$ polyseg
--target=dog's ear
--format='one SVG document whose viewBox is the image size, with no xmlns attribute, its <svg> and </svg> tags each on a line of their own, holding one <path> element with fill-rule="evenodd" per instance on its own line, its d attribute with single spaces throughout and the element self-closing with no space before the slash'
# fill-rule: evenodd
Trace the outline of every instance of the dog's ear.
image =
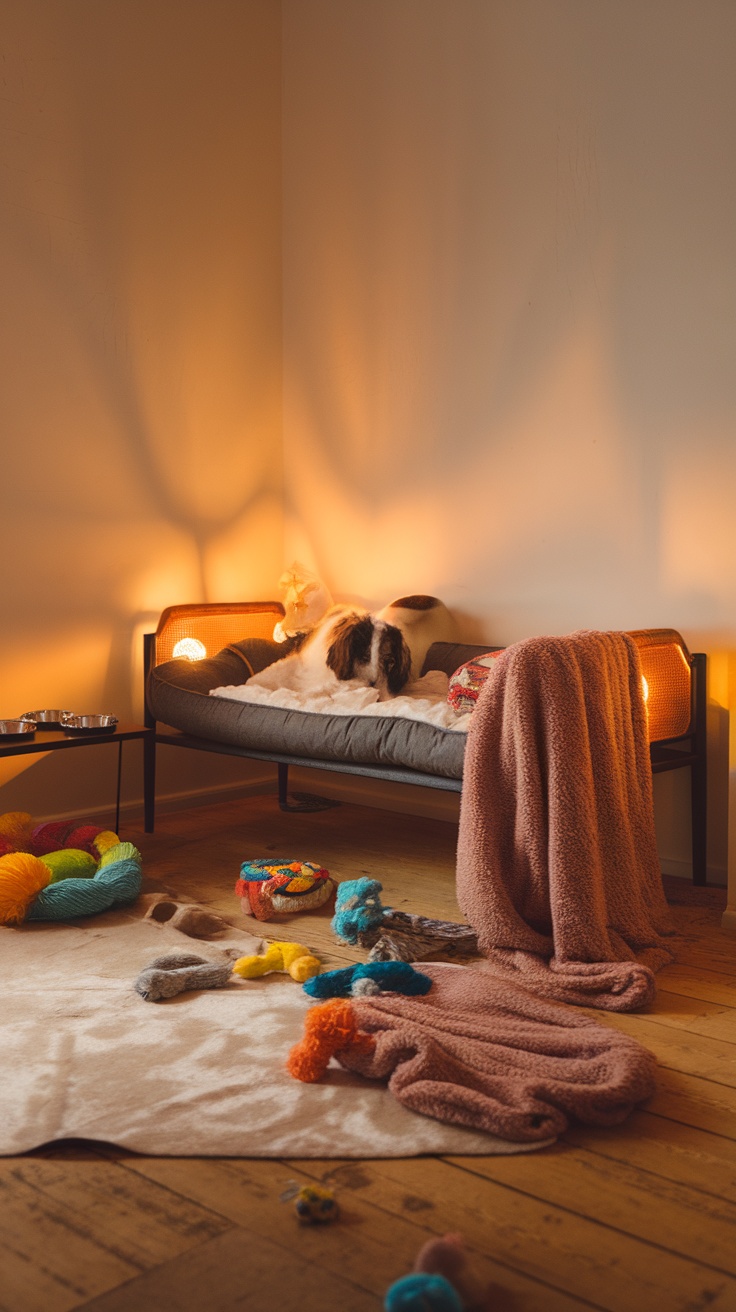
<svg viewBox="0 0 736 1312">
<path fill-rule="evenodd" d="M 348 680 L 354 677 L 356 665 L 366 664 L 369 659 L 372 636 L 372 623 L 369 616 L 347 615 L 335 624 L 326 657 L 326 663 L 339 680 Z"/>
<path fill-rule="evenodd" d="M 381 637 L 379 660 L 380 667 L 385 677 L 388 691 L 393 695 L 397 695 L 408 681 L 411 670 L 411 653 L 400 630 L 392 625 L 387 624 Z"/>
</svg>

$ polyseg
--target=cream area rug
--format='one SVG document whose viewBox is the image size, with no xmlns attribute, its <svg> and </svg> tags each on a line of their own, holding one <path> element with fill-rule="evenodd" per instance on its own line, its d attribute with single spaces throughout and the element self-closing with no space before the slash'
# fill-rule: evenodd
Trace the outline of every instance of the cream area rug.
<svg viewBox="0 0 736 1312">
<path fill-rule="evenodd" d="M 524 1152 L 545 1145 L 514 1143 L 436 1121 L 403 1107 L 383 1084 L 332 1065 L 322 1083 L 309 1085 L 293 1080 L 284 1067 L 288 1051 L 301 1037 L 309 999 L 290 977 L 274 974 L 255 981 L 234 979 L 223 987 L 180 994 L 163 1002 L 144 1001 L 132 987 L 139 972 L 158 956 L 178 950 L 215 960 L 256 952 L 260 941 L 234 927 L 216 942 L 204 942 L 146 918 L 134 908 L 67 924 L 32 922 L 15 929 L 0 928 L 0 1154 L 14 1155 L 52 1141 L 75 1138 L 103 1141 L 146 1154 L 179 1156 L 310 1157 L 383 1157 L 428 1154 L 495 1154 Z"/>
</svg>

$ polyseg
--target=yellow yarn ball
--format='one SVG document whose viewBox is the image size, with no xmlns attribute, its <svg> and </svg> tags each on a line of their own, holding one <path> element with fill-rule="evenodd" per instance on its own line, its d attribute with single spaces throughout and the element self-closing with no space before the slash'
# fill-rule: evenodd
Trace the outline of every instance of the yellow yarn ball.
<svg viewBox="0 0 736 1312">
<path fill-rule="evenodd" d="M 39 858 L 50 873 L 50 883 L 54 884 L 68 878 L 93 878 L 97 869 L 97 863 L 92 855 L 80 849 L 69 848 L 57 850 L 46 854 Z"/>
<path fill-rule="evenodd" d="M 120 843 L 119 836 L 112 831 L 101 831 L 95 838 L 92 844 L 100 855 L 104 855 L 108 850 Z"/>
<path fill-rule="evenodd" d="M 46 865 L 38 858 L 28 853 L 14 852 L 0 857 L 0 924 L 9 925 L 19 925 L 24 919 L 30 904 L 39 892 L 48 885 L 50 873 Z"/>
<path fill-rule="evenodd" d="M 130 842 L 121 842 L 116 839 L 116 843 L 107 848 L 103 853 L 99 862 L 99 867 L 102 868 L 110 864 L 123 860 L 136 860 L 139 864 L 143 861 L 141 855 L 137 848 Z"/>
<path fill-rule="evenodd" d="M 30 843 L 34 823 L 31 815 L 23 812 L 9 812 L 0 815 L 0 837 L 5 839 L 17 851 L 27 849 Z"/>
</svg>

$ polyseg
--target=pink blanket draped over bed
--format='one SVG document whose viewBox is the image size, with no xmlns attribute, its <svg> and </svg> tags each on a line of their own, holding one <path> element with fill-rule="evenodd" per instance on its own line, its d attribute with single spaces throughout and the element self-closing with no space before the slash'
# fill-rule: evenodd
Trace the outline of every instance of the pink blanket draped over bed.
<svg viewBox="0 0 736 1312">
<path fill-rule="evenodd" d="M 528 989 L 562 1001 L 621 1011 L 643 1007 L 655 994 L 654 972 L 674 957 L 665 937 L 674 934 L 660 876 L 654 828 L 650 756 L 638 648 L 625 633 L 582 632 L 563 637 L 539 637 L 510 646 L 498 659 L 473 712 L 466 751 L 457 858 L 457 897 L 492 971 L 512 977 Z"/>
</svg>

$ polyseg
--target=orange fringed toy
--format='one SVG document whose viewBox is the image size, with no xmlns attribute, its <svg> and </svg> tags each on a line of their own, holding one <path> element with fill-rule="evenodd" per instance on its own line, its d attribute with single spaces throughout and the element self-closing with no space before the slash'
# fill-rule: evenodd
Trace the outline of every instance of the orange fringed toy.
<svg viewBox="0 0 736 1312">
<path fill-rule="evenodd" d="M 371 1052 L 375 1046 L 375 1038 L 359 1031 L 351 1003 L 345 999 L 336 998 L 316 1006 L 307 1013 L 305 1020 L 305 1033 L 303 1039 L 292 1048 L 287 1060 L 287 1068 L 293 1077 L 304 1082 L 318 1082 L 326 1072 L 331 1057 L 349 1049 L 354 1051 Z"/>
</svg>

